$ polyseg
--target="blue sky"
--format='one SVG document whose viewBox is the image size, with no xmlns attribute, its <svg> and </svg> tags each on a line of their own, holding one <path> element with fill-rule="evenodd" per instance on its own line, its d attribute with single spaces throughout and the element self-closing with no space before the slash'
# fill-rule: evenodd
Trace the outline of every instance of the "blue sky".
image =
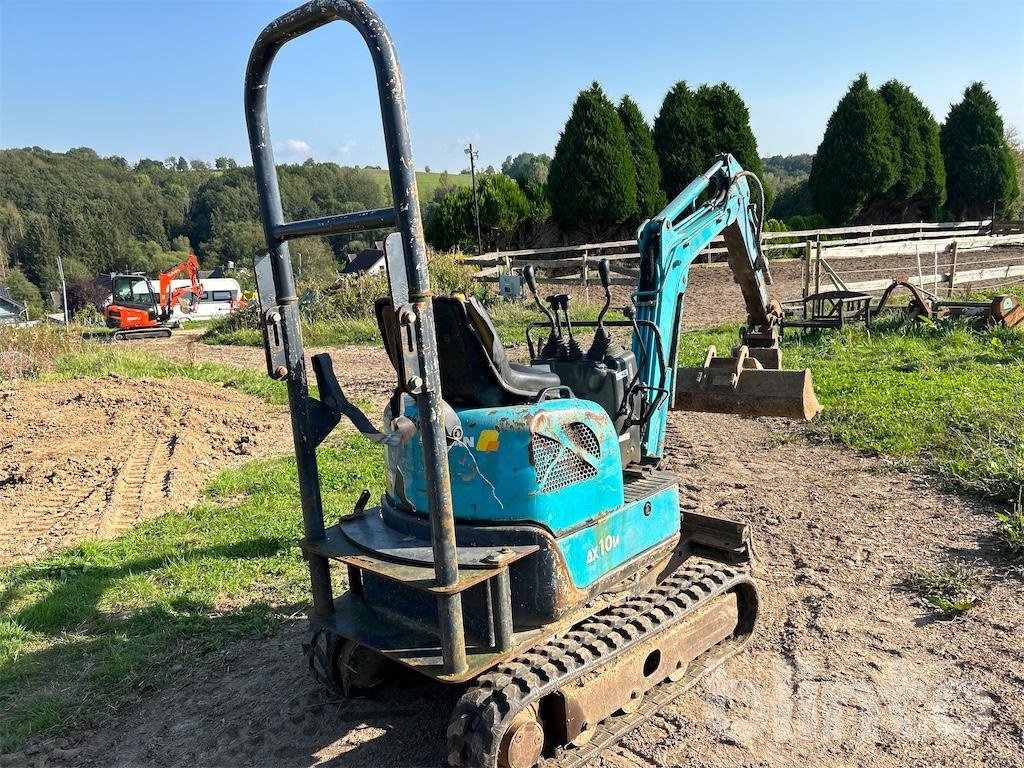
<svg viewBox="0 0 1024 768">
<path fill-rule="evenodd" d="M 732 83 L 746 99 L 762 155 L 814 152 L 834 105 L 859 71 L 866 71 L 875 87 L 893 76 L 908 84 L 941 121 L 969 82 L 983 79 L 1000 104 L 1004 120 L 1024 131 L 1024 2 L 678 2 L 587 2 L 564 0 L 501 2 L 382 0 L 374 4 L 391 30 L 404 69 L 416 166 L 457 171 L 467 163 L 461 147 L 473 140 L 485 166 L 522 151 L 551 153 L 577 92 L 596 78 L 614 100 L 629 92 L 651 121 L 666 90 L 676 81 Z M 0 1 L 0 148 L 37 145 L 60 151 L 80 145 L 133 160 L 178 155 L 210 161 L 219 154 L 249 163 L 242 110 L 242 77 L 250 45 L 264 25 L 297 2 L 214 1 L 56 2 Z M 271 123 L 279 161 L 299 161 L 308 156 L 348 164 L 385 163 L 372 72 L 365 46 L 352 29 L 338 22 L 286 46 L 275 63 L 270 95 Z"/>
</svg>

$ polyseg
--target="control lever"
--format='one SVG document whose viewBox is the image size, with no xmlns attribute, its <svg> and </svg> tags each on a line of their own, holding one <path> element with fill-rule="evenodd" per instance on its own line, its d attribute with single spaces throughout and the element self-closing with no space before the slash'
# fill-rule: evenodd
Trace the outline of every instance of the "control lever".
<svg viewBox="0 0 1024 768">
<path fill-rule="evenodd" d="M 588 359 L 596 361 L 602 360 L 612 351 L 613 341 L 611 336 L 604 325 L 604 318 L 612 300 L 610 288 L 611 283 L 610 268 L 608 259 L 601 259 L 598 263 L 598 272 L 605 294 L 605 301 L 597 319 L 597 327 L 593 341 L 586 355 Z M 618 352 L 617 347 L 614 352 Z"/>
<path fill-rule="evenodd" d="M 573 333 L 569 311 L 569 306 L 571 299 L 570 294 L 561 294 L 556 297 L 564 314 L 566 327 L 568 336 L 568 343 L 566 347 L 566 355 L 569 360 L 577 360 L 583 357 L 583 352 L 576 340 Z"/>
<path fill-rule="evenodd" d="M 556 335 L 557 320 L 553 312 L 543 305 L 539 297 L 535 274 L 535 269 L 533 265 L 526 265 L 523 270 L 524 279 L 532 294 L 536 305 L 548 319 L 549 327 L 549 335 L 544 345 L 539 351 L 538 358 L 556 358 L 558 354 L 560 332 Z"/>
</svg>

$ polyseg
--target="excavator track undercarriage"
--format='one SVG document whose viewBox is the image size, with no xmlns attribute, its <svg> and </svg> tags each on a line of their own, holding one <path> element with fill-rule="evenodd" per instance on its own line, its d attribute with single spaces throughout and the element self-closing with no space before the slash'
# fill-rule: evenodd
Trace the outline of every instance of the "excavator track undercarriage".
<svg viewBox="0 0 1024 768">
<path fill-rule="evenodd" d="M 572 768 L 586 764 L 604 748 L 616 742 L 747 645 L 757 620 L 757 592 L 747 565 L 733 566 L 702 558 L 690 559 L 656 587 L 587 618 L 567 632 L 480 677 L 458 702 L 448 728 L 449 762 L 455 766 L 482 766 L 486 768 L 527 768 L 541 763 L 545 768 Z"/>
</svg>

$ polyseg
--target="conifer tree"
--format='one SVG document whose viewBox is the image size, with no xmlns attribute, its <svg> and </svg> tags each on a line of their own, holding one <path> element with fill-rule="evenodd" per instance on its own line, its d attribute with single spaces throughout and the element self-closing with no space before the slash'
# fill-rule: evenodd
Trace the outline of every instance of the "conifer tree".
<svg viewBox="0 0 1024 768">
<path fill-rule="evenodd" d="M 622 123 L 614 107 L 595 81 L 591 87 L 580 92 L 557 144 L 548 174 L 548 194 L 554 219 L 564 231 L 585 229 L 588 234 L 597 234 L 620 225 L 637 211 L 636 178 L 628 140 Z"/>
<path fill-rule="evenodd" d="M 870 204 L 892 187 L 898 176 L 898 144 L 894 135 L 888 108 L 880 95 L 869 87 L 867 76 L 863 73 L 855 80 L 830 117 L 824 136 L 816 152 L 809 178 L 809 187 L 815 210 L 833 224 L 850 223 L 865 214 L 870 215 Z"/>
<path fill-rule="evenodd" d="M 662 176 L 662 188 L 670 200 L 676 196 L 697 176 L 707 170 L 703 149 L 703 138 L 710 133 L 711 127 L 709 118 L 700 111 L 695 95 L 685 81 L 679 81 L 666 94 L 653 126 L 653 141 Z"/>
<path fill-rule="evenodd" d="M 962 101 L 952 106 L 940 133 L 941 147 L 947 173 L 948 209 L 959 219 L 979 219 L 988 217 L 995 213 L 1011 214 L 1019 193 L 1013 159 L 1005 140 L 1003 123 L 996 102 L 980 82 L 975 82 L 966 89 Z"/>
<path fill-rule="evenodd" d="M 638 219 L 642 220 L 654 215 L 665 206 L 666 197 L 661 187 L 661 174 L 650 128 L 647 124 L 638 106 L 629 96 L 625 94 L 619 103 L 618 112 L 628 139 L 635 171 L 637 194 Z"/>
</svg>

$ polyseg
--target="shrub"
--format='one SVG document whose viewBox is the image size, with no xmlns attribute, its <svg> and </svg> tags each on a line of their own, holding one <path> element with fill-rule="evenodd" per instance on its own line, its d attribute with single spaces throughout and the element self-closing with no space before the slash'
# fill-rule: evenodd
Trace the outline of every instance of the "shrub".
<svg viewBox="0 0 1024 768">
<path fill-rule="evenodd" d="M 531 214 L 531 206 L 523 190 L 517 182 L 502 174 L 489 174 L 481 177 L 477 185 L 481 230 L 485 247 L 494 248 L 503 246 Z M 474 203 L 472 189 L 461 187 L 447 193 L 434 204 L 425 225 L 424 233 L 427 242 L 437 250 L 446 251 L 457 248 L 468 251 L 475 251 L 477 246 Z"/>
<path fill-rule="evenodd" d="M 61 326 L 40 323 L 26 327 L 8 326 L 0 326 L 0 382 L 11 382 L 32 376 L 46 369 L 56 357 L 81 348 L 81 340 L 76 334 L 70 334 Z"/>
</svg>

